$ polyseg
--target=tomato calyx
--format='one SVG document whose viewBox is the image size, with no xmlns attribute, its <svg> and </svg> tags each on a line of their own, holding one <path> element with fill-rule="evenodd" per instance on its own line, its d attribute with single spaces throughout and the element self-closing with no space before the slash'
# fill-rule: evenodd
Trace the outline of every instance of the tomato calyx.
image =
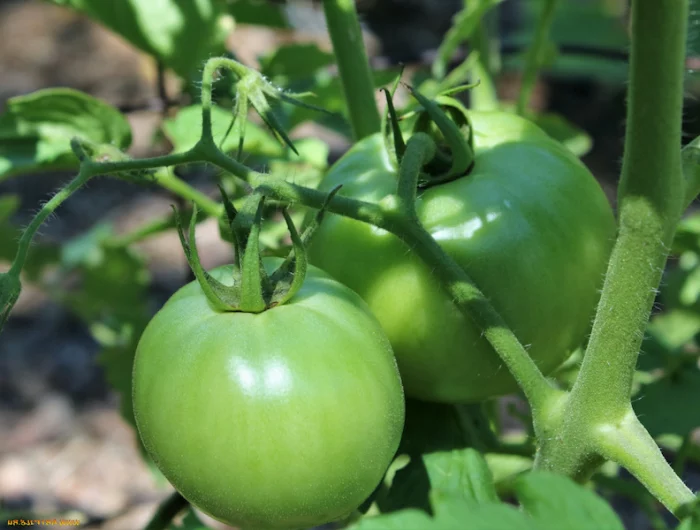
<svg viewBox="0 0 700 530">
<path fill-rule="evenodd" d="M 455 90 L 439 94 L 434 101 L 426 97 L 411 86 L 407 86 L 412 95 L 423 108 L 398 117 L 389 91 L 384 89 L 394 145 L 394 150 L 400 166 L 407 147 L 399 123 L 403 119 L 414 118 L 411 134 L 424 133 L 429 135 L 435 142 L 437 148 L 434 156 L 423 168 L 417 183 L 418 189 L 424 189 L 440 184 L 452 181 L 467 175 L 472 171 L 475 161 L 472 126 L 465 108 L 459 101 L 451 96 Z"/>
<path fill-rule="evenodd" d="M 282 101 L 296 106 L 330 114 L 327 110 L 304 102 L 301 98 L 312 95 L 310 92 L 300 93 L 289 93 L 274 85 L 258 71 L 235 61 L 230 61 L 230 66 L 239 78 L 236 87 L 236 97 L 233 112 L 232 120 L 226 133 L 224 139 L 232 132 L 238 139 L 237 159 L 241 157 L 246 125 L 248 121 L 248 111 L 252 107 L 275 137 L 282 143 L 288 146 L 295 154 L 299 154 L 296 148 L 272 110 L 269 100 Z"/>
<path fill-rule="evenodd" d="M 225 208 L 224 216 L 233 236 L 232 241 L 234 250 L 233 285 L 226 285 L 213 277 L 202 267 L 195 242 L 195 230 L 197 215 L 197 208 L 195 203 L 189 225 L 189 233 L 187 239 L 179 215 L 175 212 L 178 232 L 188 263 L 208 300 L 217 311 L 259 313 L 287 302 L 298 292 L 304 281 L 308 265 L 306 246 L 322 220 L 328 203 L 341 187 L 337 186 L 329 193 L 322 207 L 300 236 L 285 207 L 281 211 L 291 237 L 292 247 L 286 258 L 272 274 L 268 274 L 262 263 L 259 238 L 266 196 L 255 191 L 248 197 L 239 212 L 225 192 L 220 186 Z"/>
</svg>

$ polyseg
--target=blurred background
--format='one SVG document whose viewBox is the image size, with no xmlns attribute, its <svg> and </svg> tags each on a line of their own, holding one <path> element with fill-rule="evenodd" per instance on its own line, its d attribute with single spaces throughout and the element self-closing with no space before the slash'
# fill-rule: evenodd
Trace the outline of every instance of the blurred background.
<svg viewBox="0 0 700 530">
<path fill-rule="evenodd" d="M 134 431 L 122 417 L 116 379 L 129 376 L 104 370 L 120 352 L 120 343 L 106 340 L 96 316 L 109 305 L 126 320 L 151 314 L 190 277 L 177 236 L 173 230 L 136 244 L 137 255 L 117 254 L 97 244 L 110 234 L 120 236 L 166 214 L 175 199 L 160 189 L 105 178 L 95 180 L 64 204 L 42 229 L 38 244 L 43 261 L 28 277 L 22 295 L 0 339 L 0 528 L 9 514 L 22 513 L 82 519 L 84 527 L 114 530 L 141 528 L 170 489 L 142 460 Z M 177 104 L 188 101 L 186 81 L 106 27 L 59 1 L 0 0 L 0 113 L 8 99 L 48 87 L 73 87 L 110 103 L 127 115 L 134 136 L 129 153 L 136 158 L 167 152 L 170 141 L 160 128 Z M 627 2 L 623 0 L 567 0 L 558 12 L 551 37 L 558 50 L 538 81 L 533 100 L 533 109 L 565 117 L 560 134 L 576 144 L 613 203 L 622 150 L 627 49 Z M 397 64 L 404 64 L 412 75 L 428 74 L 437 49 L 463 0 L 357 0 L 366 32 L 366 43 L 374 65 L 395 72 Z M 225 41 L 226 50 L 247 64 L 257 65 L 281 46 L 312 42 L 330 51 L 321 11 L 312 2 L 294 1 L 275 7 L 248 1 L 255 9 L 245 10 L 235 0 L 229 3 L 236 22 Z M 517 97 L 524 48 L 530 40 L 540 3 L 535 0 L 505 0 L 494 18 L 503 64 L 496 82 L 499 94 L 506 100 Z M 0 267 L 5 267 L 14 254 L 17 233 L 51 194 L 72 176 L 71 172 L 45 171 L 0 179 L 0 193 L 18 196 L 20 207 L 9 216 L 0 212 Z M 699 135 L 698 97 L 700 85 L 694 73 L 700 59 L 700 15 L 693 17 L 688 63 L 686 133 L 688 140 Z M 220 240 L 216 221 L 204 221 L 197 231 L 198 244 L 206 269 L 231 260 L 229 245 Z M 338 157 L 350 144 L 341 127 L 302 123 L 294 129 L 295 138 L 319 136 L 330 144 L 327 163 Z M 180 175 L 206 193 L 215 196 L 215 182 L 205 170 Z M 620 503 L 629 528 L 648 528 L 647 516 Z M 119 286 L 125 275 L 140 278 L 127 292 Z M 454 58 L 457 65 L 469 50 L 463 48 Z"/>
</svg>

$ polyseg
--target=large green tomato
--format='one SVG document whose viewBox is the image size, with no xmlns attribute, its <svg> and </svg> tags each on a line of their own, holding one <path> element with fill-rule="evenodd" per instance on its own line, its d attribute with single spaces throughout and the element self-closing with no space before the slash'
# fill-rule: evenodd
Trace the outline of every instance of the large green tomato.
<svg viewBox="0 0 700 530">
<path fill-rule="evenodd" d="M 376 319 L 355 293 L 312 266 L 300 291 L 287 303 L 258 314 L 213 311 L 198 283 L 193 282 L 179 290 L 152 319 L 139 342 L 133 373 L 133 399 L 137 426 L 145 447 L 161 471 L 183 496 L 203 511 L 224 522 L 246 529 L 307 528 L 347 516 L 372 493 L 392 460 L 400 440 L 404 418 L 403 391 L 392 350 Z M 210 272 L 218 280 L 231 285 L 231 267 L 223 267 Z M 267 267 L 278 260 L 266 260 Z"/>
<path fill-rule="evenodd" d="M 583 164 L 531 122 L 508 113 L 469 113 L 474 128 L 475 164 L 470 174 L 451 182 L 431 187 L 419 194 L 416 208 L 423 225 L 446 252 L 461 265 L 520 339 L 543 372 L 550 373 L 583 341 L 594 312 L 616 229 L 610 206 L 597 182 Z M 315 237 L 309 253 L 311 261 L 360 294 L 377 317 L 393 345 L 407 396 L 438 402 L 471 402 L 516 390 L 516 383 L 474 324 L 461 313 L 443 291 L 430 269 L 396 237 L 371 225 L 329 214 Z M 379 134 L 359 142 L 332 167 L 320 186 L 326 191 L 342 183 L 341 194 L 376 203 L 395 191 L 397 178 Z"/>
</svg>

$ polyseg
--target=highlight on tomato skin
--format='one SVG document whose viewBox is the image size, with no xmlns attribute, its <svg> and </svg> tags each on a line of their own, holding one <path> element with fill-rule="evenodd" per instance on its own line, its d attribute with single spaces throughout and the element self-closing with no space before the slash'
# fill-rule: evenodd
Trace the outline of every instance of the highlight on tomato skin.
<svg viewBox="0 0 700 530">
<path fill-rule="evenodd" d="M 419 191 L 416 207 L 423 226 L 464 269 L 514 331 L 543 372 L 549 374 L 583 342 L 594 313 L 617 225 L 606 197 L 590 172 L 577 158 L 530 121 L 505 112 L 469 112 L 475 151 L 475 164 L 469 175 Z M 426 265 L 393 235 L 357 221 L 329 214 L 315 237 L 309 250 L 309 260 L 358 293 L 367 303 L 389 337 L 396 356 L 407 396 L 428 401 L 452 403 L 474 402 L 518 390 L 515 381 L 475 325 L 456 308 Z M 342 183 L 340 194 L 376 203 L 396 189 L 397 175 L 381 135 L 371 136 L 357 144 L 331 168 L 319 187 L 325 191 Z"/>
<path fill-rule="evenodd" d="M 133 399 L 138 431 L 148 452 L 164 475 L 188 501 L 217 520 L 246 529 L 284 529 L 307 528 L 347 517 L 375 490 L 396 453 L 403 428 L 405 409 L 402 385 L 390 344 L 375 317 L 355 293 L 312 266 L 300 290 L 289 302 L 257 314 L 214 311 L 197 281 L 187 285 L 173 295 L 147 326 L 138 346 L 133 375 Z M 231 266 L 209 271 L 219 281 L 231 283 Z M 281 260 L 264 258 L 265 269 L 272 270 Z"/>
</svg>

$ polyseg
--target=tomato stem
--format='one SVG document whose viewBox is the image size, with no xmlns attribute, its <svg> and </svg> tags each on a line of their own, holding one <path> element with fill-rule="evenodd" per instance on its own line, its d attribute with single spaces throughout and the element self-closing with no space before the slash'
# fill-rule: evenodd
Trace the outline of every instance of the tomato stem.
<svg viewBox="0 0 700 530">
<path fill-rule="evenodd" d="M 326 22 L 331 39 L 338 66 L 354 138 L 356 141 L 380 131 L 381 127 L 381 121 L 374 95 L 374 83 L 364 44 L 362 32 L 359 22 L 354 0 L 324 0 L 324 9 Z"/>
<path fill-rule="evenodd" d="M 173 519 L 187 507 L 190 506 L 188 502 L 181 494 L 176 491 L 161 503 L 153 517 L 144 529 L 145 530 L 164 530 L 169 527 Z"/>
<path fill-rule="evenodd" d="M 516 105 L 516 112 L 520 115 L 525 115 L 533 92 L 539 71 L 545 61 L 550 29 L 553 22 L 558 0 L 542 0 L 542 10 L 539 17 L 535 31 L 534 40 L 528 48 L 525 60 L 525 66 L 522 79 L 521 86 Z"/>
<path fill-rule="evenodd" d="M 680 157 L 685 41 L 688 0 L 661 0 L 654 2 L 635 0 L 632 10 L 631 82 L 629 88 L 628 123 L 621 180 L 618 192 L 618 237 L 613 249 L 589 343 L 584 358 L 580 374 L 572 390 L 572 401 L 584 414 L 595 415 L 599 410 L 620 417 L 626 413 L 630 400 L 633 376 L 639 351 L 683 204 L 684 188 Z"/>
<path fill-rule="evenodd" d="M 413 135 L 408 141 L 405 152 L 401 160 L 398 180 L 397 193 L 401 206 L 406 214 L 417 222 L 417 217 L 415 205 L 418 183 L 422 168 L 435 156 L 436 146 L 434 142 L 430 136 L 420 132 Z"/>
<path fill-rule="evenodd" d="M 655 441 L 640 422 L 630 406 L 627 414 L 619 424 L 603 426 L 597 429 L 598 435 L 597 446 L 601 454 L 606 458 L 624 466 L 631 473 L 672 513 L 677 514 L 685 504 L 692 503 L 696 497 L 666 461 Z"/>
<path fill-rule="evenodd" d="M 670 510 L 677 514 L 681 505 L 692 500 L 693 496 L 664 458 L 653 439 L 634 415 L 630 402 L 633 378 L 639 351 L 676 227 L 684 204 L 685 187 L 681 167 L 681 127 L 688 0 L 634 0 L 632 6 L 632 38 L 627 128 L 621 181 L 618 192 L 618 236 L 612 253 L 591 335 L 580 371 L 556 430 L 556 437 L 543 441 L 537 462 L 537 466 L 584 478 L 606 457 L 626 467 Z"/>
</svg>

